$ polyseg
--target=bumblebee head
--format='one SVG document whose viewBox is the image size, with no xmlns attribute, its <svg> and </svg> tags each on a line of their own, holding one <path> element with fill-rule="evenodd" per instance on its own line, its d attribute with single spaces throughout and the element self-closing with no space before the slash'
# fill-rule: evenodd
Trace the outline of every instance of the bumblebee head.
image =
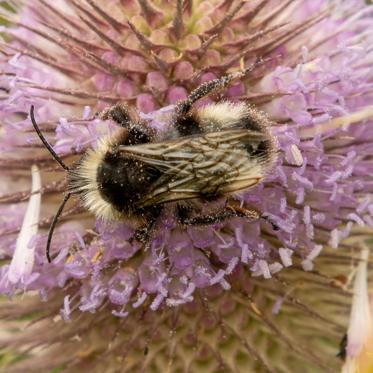
<svg viewBox="0 0 373 373">
<path fill-rule="evenodd" d="M 78 195 L 82 200 L 86 208 L 97 216 L 107 219 L 117 218 L 119 214 L 112 205 L 103 198 L 100 192 L 100 187 L 97 181 L 97 170 L 113 140 L 105 139 L 100 142 L 96 149 L 91 149 L 86 152 L 78 162 L 71 166 L 67 166 L 54 150 L 42 133 L 35 119 L 34 112 L 34 106 L 30 107 L 30 118 L 34 128 L 40 139 L 52 156 L 67 173 L 68 187 L 64 197 L 52 221 L 48 235 L 46 253 L 48 261 L 51 262 L 50 252 L 50 246 L 54 230 L 66 204 L 72 195 Z"/>
<path fill-rule="evenodd" d="M 107 153 L 108 141 L 102 140 L 96 148 L 87 150 L 85 154 L 68 170 L 68 189 L 69 193 L 79 196 L 85 208 L 96 216 L 105 220 L 109 220 L 118 219 L 120 216 L 120 212 L 114 208 L 112 204 L 104 198 L 102 191 L 102 187 L 99 182 L 99 171 Z"/>
</svg>

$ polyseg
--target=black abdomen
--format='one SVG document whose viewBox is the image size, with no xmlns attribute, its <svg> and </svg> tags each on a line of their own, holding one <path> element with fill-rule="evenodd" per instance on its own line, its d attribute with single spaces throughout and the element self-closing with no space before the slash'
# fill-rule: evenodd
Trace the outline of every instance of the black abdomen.
<svg viewBox="0 0 373 373">
<path fill-rule="evenodd" d="M 270 152 L 272 151 L 273 145 L 267 129 L 263 124 L 258 121 L 258 118 L 252 117 L 246 117 L 241 119 L 242 121 L 242 127 L 243 127 L 251 131 L 257 132 L 261 133 L 265 135 L 262 140 L 258 142 L 246 143 L 245 148 L 249 155 L 254 158 L 260 158 L 264 160 L 269 159 L 271 155 Z"/>
<path fill-rule="evenodd" d="M 136 208 L 136 204 L 147 192 L 152 184 L 157 180 L 160 175 L 158 171 L 146 165 L 140 161 L 122 157 L 119 153 L 114 151 L 107 153 L 97 170 L 97 180 L 99 192 L 103 199 L 113 205 L 119 212 L 133 212 Z"/>
</svg>

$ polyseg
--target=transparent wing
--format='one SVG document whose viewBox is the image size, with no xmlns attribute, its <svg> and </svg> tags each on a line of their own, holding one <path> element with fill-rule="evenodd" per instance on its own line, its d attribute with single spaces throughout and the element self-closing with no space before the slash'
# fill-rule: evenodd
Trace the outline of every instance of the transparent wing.
<svg viewBox="0 0 373 373">
<path fill-rule="evenodd" d="M 218 195 L 232 192 L 250 187 L 258 183 L 264 176 L 266 166 L 264 158 L 257 156 L 250 156 L 247 150 L 248 144 L 252 150 L 264 140 L 268 140 L 268 135 L 244 129 L 235 129 L 187 137 L 155 143 L 151 143 L 132 146 L 119 146 L 121 156 L 137 159 L 152 167 L 159 169 L 162 174 L 157 180 L 144 198 L 139 203 L 138 207 L 145 207 L 150 205 L 179 200 L 195 198 L 208 195 Z"/>
</svg>

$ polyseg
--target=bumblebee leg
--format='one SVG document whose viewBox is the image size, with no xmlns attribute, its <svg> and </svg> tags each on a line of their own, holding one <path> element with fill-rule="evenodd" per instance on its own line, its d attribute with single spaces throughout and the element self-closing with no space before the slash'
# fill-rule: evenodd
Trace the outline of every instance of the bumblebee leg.
<svg viewBox="0 0 373 373">
<path fill-rule="evenodd" d="M 130 244 L 131 243 L 135 240 L 140 242 L 143 243 L 145 250 L 146 250 L 150 247 L 153 236 L 156 230 L 156 223 L 159 216 L 162 210 L 163 209 L 159 208 L 158 211 L 154 210 L 149 215 L 147 223 L 143 226 L 137 229 L 136 230 L 133 235 L 129 240 Z"/>
<path fill-rule="evenodd" d="M 140 228 L 136 230 L 133 236 L 130 240 L 131 242 L 134 240 L 136 240 L 142 243 L 147 244 L 151 237 L 153 232 L 154 232 L 155 224 L 156 220 L 152 221 L 150 221 L 147 225 Z"/>
<path fill-rule="evenodd" d="M 198 216 L 190 218 L 191 217 L 180 217 L 180 222 L 185 225 L 208 225 L 220 222 L 230 218 L 237 217 L 243 217 L 251 221 L 259 220 L 261 216 L 259 212 L 255 210 L 249 210 L 243 209 L 237 210 L 228 205 L 227 207 L 221 210 L 215 212 L 211 214 Z"/>
<path fill-rule="evenodd" d="M 223 89 L 227 87 L 234 81 L 245 77 L 257 67 L 267 60 L 258 59 L 258 60 L 245 69 L 244 70 L 222 76 L 221 78 L 215 79 L 202 84 L 195 89 L 190 94 L 185 100 L 178 103 L 175 110 L 175 114 L 174 123 L 177 124 L 179 120 L 183 118 L 187 114 L 194 103 L 200 99 L 209 95 L 215 92 Z"/>
<path fill-rule="evenodd" d="M 274 223 L 269 220 L 268 216 L 265 215 L 254 209 L 248 209 L 235 206 L 229 204 L 224 208 L 214 213 L 208 215 L 204 215 L 198 216 L 191 218 L 186 216 L 184 212 L 179 213 L 179 220 L 181 224 L 188 225 L 209 225 L 223 221 L 230 218 L 237 217 L 241 217 L 253 222 L 263 219 L 269 222 L 274 230 L 278 230 L 278 227 Z"/>
<path fill-rule="evenodd" d="M 155 231 L 155 221 L 151 221 L 149 224 L 136 230 L 134 234 L 129 240 L 130 243 L 133 243 L 135 240 L 143 244 L 145 252 L 146 251 L 150 248 L 152 237 Z"/>
<path fill-rule="evenodd" d="M 126 128 L 130 127 L 133 121 L 130 114 L 128 107 L 123 103 L 118 103 L 102 111 L 99 115 L 99 117 L 103 120 L 112 120 L 120 126 L 124 128 Z"/>
<path fill-rule="evenodd" d="M 122 103 L 118 103 L 102 111 L 99 115 L 102 120 L 112 120 L 121 127 L 127 129 L 128 131 L 127 141 L 126 145 L 133 145 L 147 143 L 151 141 L 154 136 L 153 130 L 144 123 L 138 120 L 134 120 L 131 115 L 129 108 L 126 104 Z"/>
<path fill-rule="evenodd" d="M 237 217 L 242 217 L 253 221 L 257 220 L 262 219 L 266 221 L 270 224 L 271 224 L 273 230 L 277 231 L 279 228 L 270 218 L 269 216 L 254 209 L 247 209 L 236 206 L 227 205 L 226 209 L 227 208 L 231 209 L 235 211 Z"/>
</svg>

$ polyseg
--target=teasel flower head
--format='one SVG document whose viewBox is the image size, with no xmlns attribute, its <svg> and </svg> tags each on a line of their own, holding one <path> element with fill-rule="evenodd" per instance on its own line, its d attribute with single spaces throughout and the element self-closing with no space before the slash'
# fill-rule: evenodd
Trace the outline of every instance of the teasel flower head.
<svg viewBox="0 0 373 373">
<path fill-rule="evenodd" d="M 368 284 L 370 263 L 365 243 L 373 226 L 372 177 L 373 126 L 372 62 L 373 9 L 360 0 L 334 1 L 220 1 L 78 0 L 52 2 L 32 0 L 3 6 L 1 56 L 0 146 L 1 150 L 0 247 L 1 251 L 0 292 L 13 300 L 0 306 L 0 317 L 9 320 L 9 326 L 31 324 L 24 330 L 1 335 L 6 371 L 79 371 L 86 368 L 93 372 L 139 371 L 206 372 L 229 371 L 334 372 L 345 363 L 346 370 L 355 363 L 369 338 L 356 321 L 362 309 L 369 315 Z M 77 199 L 67 206 L 53 238 L 51 264 L 45 257 L 47 232 L 67 184 L 66 178 L 37 138 L 28 115 L 32 104 L 42 131 L 68 165 L 116 129 L 114 124 L 100 119 L 94 114 L 119 101 L 132 106 L 157 132 L 162 130 L 173 113 L 174 105 L 200 84 L 249 65 L 259 59 L 266 61 L 245 78 L 218 95 L 200 101 L 203 106 L 214 100 L 244 101 L 266 114 L 279 147 L 278 161 L 263 183 L 234 197 L 244 206 L 252 206 L 265 213 L 278 229 L 263 221 L 250 223 L 238 218 L 203 227 L 182 227 L 170 212 L 161 215 L 156 235 L 148 251 L 130 240 L 135 228 L 125 221 L 107 223 L 88 215 Z M 340 341 L 347 332 L 347 341 L 337 357 Z"/>
</svg>

